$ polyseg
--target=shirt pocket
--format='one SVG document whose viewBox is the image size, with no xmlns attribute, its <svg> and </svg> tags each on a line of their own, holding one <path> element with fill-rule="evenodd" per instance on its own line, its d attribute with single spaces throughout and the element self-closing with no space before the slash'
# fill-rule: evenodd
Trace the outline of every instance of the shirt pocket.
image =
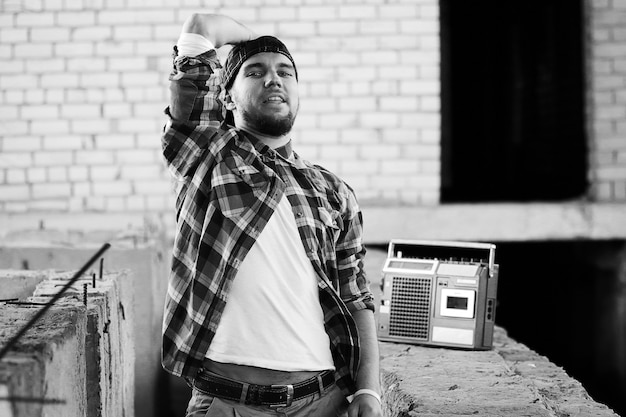
<svg viewBox="0 0 626 417">
<path fill-rule="evenodd" d="M 331 208 L 322 207 L 318 207 L 318 211 L 321 223 L 326 227 L 334 230 L 339 231 L 343 230 L 343 223 L 340 212 Z"/>
<path fill-rule="evenodd" d="M 238 218 L 244 217 L 244 213 L 249 211 L 256 212 L 263 201 L 265 195 L 267 195 L 267 190 L 269 183 L 265 175 L 249 165 L 239 166 L 233 169 L 229 169 L 225 164 L 218 164 L 214 172 L 212 179 L 212 189 L 215 194 L 216 201 L 220 210 L 225 217 L 230 218 L 237 222 Z"/>
</svg>

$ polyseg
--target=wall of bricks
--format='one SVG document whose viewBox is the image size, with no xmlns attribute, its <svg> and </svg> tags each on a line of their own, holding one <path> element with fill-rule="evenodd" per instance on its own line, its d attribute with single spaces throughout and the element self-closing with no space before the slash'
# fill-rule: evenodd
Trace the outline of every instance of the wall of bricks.
<svg viewBox="0 0 626 417">
<path fill-rule="evenodd" d="M 220 12 L 231 15 L 261 33 L 271 33 L 285 39 L 299 66 L 302 105 L 293 136 L 299 154 L 340 174 L 355 188 L 363 205 L 434 206 L 439 202 L 440 170 L 440 138 L 439 9 L 437 0 L 204 0 L 24 0 L 2 0 L 0 6 L 0 212 L 13 214 L 40 212 L 79 213 L 171 213 L 173 205 L 170 181 L 161 159 L 159 139 L 169 95 L 167 77 L 171 65 L 170 52 L 183 22 L 193 11 Z M 588 113 L 592 198 L 598 201 L 626 201 L 626 29 L 626 0 L 587 0 L 588 37 Z"/>
<path fill-rule="evenodd" d="M 590 46 L 587 51 L 590 59 L 588 67 L 590 88 L 588 99 L 589 128 L 591 152 L 590 156 L 592 189 L 592 194 L 595 199 L 602 201 L 626 201 L 626 0 L 590 0 L 588 10 L 590 10 Z"/>
<path fill-rule="evenodd" d="M 171 65 L 170 53 L 183 21 L 194 11 L 227 13 L 261 33 L 275 34 L 283 39 L 293 53 L 299 68 L 302 103 L 293 140 L 300 155 L 342 175 L 356 190 L 361 200 L 388 200 L 394 203 L 432 205 L 438 203 L 440 139 L 438 1 L 434 0 L 307 1 L 293 0 L 168 0 L 152 1 L 132 0 L 22 1 L 2 0 L 0 19 L 0 211 L 7 213 L 47 211 L 72 212 L 172 212 L 171 182 L 160 157 L 160 133 L 165 120 L 163 112 L 169 97 L 167 76 Z"/>
</svg>

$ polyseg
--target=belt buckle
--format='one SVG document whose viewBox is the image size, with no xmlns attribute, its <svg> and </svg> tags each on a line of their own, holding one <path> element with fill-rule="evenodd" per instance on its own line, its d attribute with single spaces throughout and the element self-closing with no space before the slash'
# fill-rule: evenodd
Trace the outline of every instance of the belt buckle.
<svg viewBox="0 0 626 417">
<path fill-rule="evenodd" d="M 278 389 L 285 388 L 287 389 L 286 396 L 286 401 L 283 403 L 277 404 L 273 404 L 269 407 L 287 407 L 291 406 L 292 403 L 294 398 L 294 389 L 293 385 L 271 385 L 272 390 L 273 389 Z"/>
</svg>

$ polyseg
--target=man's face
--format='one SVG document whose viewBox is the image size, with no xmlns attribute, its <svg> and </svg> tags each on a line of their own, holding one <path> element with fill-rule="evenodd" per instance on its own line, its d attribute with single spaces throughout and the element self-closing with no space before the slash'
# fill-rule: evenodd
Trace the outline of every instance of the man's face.
<svg viewBox="0 0 626 417">
<path fill-rule="evenodd" d="M 287 57 L 280 53 L 265 52 L 254 55 L 244 62 L 233 83 L 230 94 L 234 107 L 233 112 L 241 117 L 245 125 L 263 134 L 274 136 L 281 136 L 287 134 L 291 129 L 299 108 L 298 84 L 296 78 L 296 73 L 292 63 Z"/>
</svg>

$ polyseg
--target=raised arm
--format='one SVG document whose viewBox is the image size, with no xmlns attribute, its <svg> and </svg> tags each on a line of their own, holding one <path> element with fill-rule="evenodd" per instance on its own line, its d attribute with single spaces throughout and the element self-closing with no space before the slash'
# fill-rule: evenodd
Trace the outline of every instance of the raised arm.
<svg viewBox="0 0 626 417">
<path fill-rule="evenodd" d="M 182 33 L 192 33 L 201 35 L 206 38 L 217 48 L 227 44 L 234 44 L 256 38 L 258 36 L 252 30 L 228 16 L 216 14 L 208 14 L 194 13 L 184 23 L 182 29 Z"/>
<path fill-rule="evenodd" d="M 230 17 L 212 14 L 193 14 L 183 24 L 170 76 L 170 103 L 167 112 L 172 122 L 167 124 L 162 137 L 163 152 L 170 169 L 175 178 L 179 180 L 188 180 L 189 175 L 193 174 L 198 163 L 207 158 L 206 149 L 210 150 L 218 129 L 222 128 L 226 111 L 220 96 L 223 90 L 219 73 L 220 65 L 217 55 L 213 49 L 229 43 L 236 43 L 247 40 L 254 36 L 253 32 Z M 189 34 L 201 36 L 183 36 Z M 204 41 L 202 37 L 210 42 Z"/>
</svg>

